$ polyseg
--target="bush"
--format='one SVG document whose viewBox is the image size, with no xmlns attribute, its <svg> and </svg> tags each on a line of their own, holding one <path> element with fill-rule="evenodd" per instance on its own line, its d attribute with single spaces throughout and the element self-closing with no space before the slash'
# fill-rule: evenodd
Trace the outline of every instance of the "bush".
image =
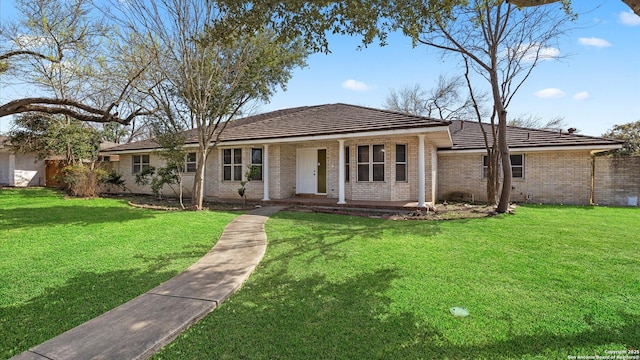
<svg viewBox="0 0 640 360">
<path fill-rule="evenodd" d="M 82 164 L 77 164 L 73 165 L 69 165 L 63 168 L 59 176 L 61 181 L 66 185 L 71 195 L 79 197 L 93 197 L 97 195 L 98 191 L 98 186 L 108 178 L 108 174 L 105 170 L 92 166 L 86 166 Z"/>
</svg>

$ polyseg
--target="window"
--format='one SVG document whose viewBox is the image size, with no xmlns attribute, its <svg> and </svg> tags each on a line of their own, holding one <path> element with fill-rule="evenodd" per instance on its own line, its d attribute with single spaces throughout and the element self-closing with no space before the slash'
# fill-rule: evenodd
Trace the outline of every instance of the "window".
<svg viewBox="0 0 640 360">
<path fill-rule="evenodd" d="M 406 153 L 407 146 L 403 144 L 396 144 L 396 155 L 395 153 L 396 160 L 396 182 L 407 182 L 407 151 Z"/>
<path fill-rule="evenodd" d="M 235 149 L 223 149 L 223 180 L 232 181 L 242 181 L 242 149 L 239 148 Z"/>
<path fill-rule="evenodd" d="M 185 159 L 183 172 L 187 173 L 191 172 L 195 172 L 197 167 L 197 158 L 196 153 L 189 153 L 185 155 Z"/>
<path fill-rule="evenodd" d="M 98 156 L 98 157 L 97 161 L 100 162 L 110 162 L 110 156 Z"/>
<path fill-rule="evenodd" d="M 372 181 L 379 182 L 384 181 L 384 166 L 385 154 L 384 145 L 360 145 L 358 148 L 357 161 L 358 181 Z"/>
<path fill-rule="evenodd" d="M 517 154 L 515 155 L 510 155 L 511 164 L 512 170 L 512 178 L 524 178 L 524 154 Z M 482 177 L 487 179 L 488 158 L 485 154 L 483 157 L 483 164 Z"/>
<path fill-rule="evenodd" d="M 349 146 L 346 146 L 345 149 L 345 182 L 349 182 L 350 180 L 350 150 Z"/>
<path fill-rule="evenodd" d="M 133 155 L 132 158 L 132 173 L 140 173 L 144 170 L 150 166 L 149 155 Z"/>
<path fill-rule="evenodd" d="M 263 150 L 260 148 L 253 148 L 252 147 L 251 152 L 252 150 L 251 165 L 257 167 L 258 169 L 258 173 L 254 179 L 255 180 L 259 180 L 260 182 L 263 178 Z"/>
<path fill-rule="evenodd" d="M 523 154 L 520 154 L 516 155 L 510 155 L 511 164 L 512 170 L 512 177 L 515 178 L 523 178 L 524 176 L 524 156 Z"/>
</svg>

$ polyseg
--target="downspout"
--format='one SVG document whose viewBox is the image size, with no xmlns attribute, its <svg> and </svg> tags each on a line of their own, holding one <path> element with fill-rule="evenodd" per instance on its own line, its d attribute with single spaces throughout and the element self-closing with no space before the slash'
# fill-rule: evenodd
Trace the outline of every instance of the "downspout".
<svg viewBox="0 0 640 360">
<path fill-rule="evenodd" d="M 595 205 L 594 197 L 595 193 L 595 154 L 591 152 L 590 156 L 591 160 L 591 168 L 590 189 L 590 195 L 589 204 L 593 206 L 594 205 Z"/>
</svg>

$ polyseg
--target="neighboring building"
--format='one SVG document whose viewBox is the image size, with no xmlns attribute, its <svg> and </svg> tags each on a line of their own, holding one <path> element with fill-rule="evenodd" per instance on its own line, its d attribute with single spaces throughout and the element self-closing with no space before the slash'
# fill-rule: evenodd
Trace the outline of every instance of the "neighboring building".
<svg viewBox="0 0 640 360">
<path fill-rule="evenodd" d="M 0 136 L 0 185 L 4 185 L 20 187 L 33 186 L 44 186 L 46 181 L 46 166 L 44 161 L 40 160 L 33 154 L 14 154 L 6 144 L 7 136 Z"/>
<path fill-rule="evenodd" d="M 312 195 L 335 199 L 339 205 L 352 200 L 398 201 L 417 202 L 419 207 L 453 193 L 463 194 L 478 200 L 486 199 L 486 181 L 483 177 L 484 143 L 478 122 L 462 121 L 445 122 L 440 120 L 345 104 L 330 104 L 281 110 L 232 121 L 220 136 L 220 144 L 210 153 L 206 168 L 205 196 L 216 198 L 237 198 L 239 183 L 250 164 L 261 168 L 260 178 L 248 184 L 247 193 L 250 198 L 266 200 Z M 580 135 L 519 128 L 508 128 L 514 175 L 512 200 L 552 203 L 588 204 L 592 193 L 592 154 L 622 147 L 618 141 Z M 157 154 L 158 146 L 152 139 L 109 148 L 103 155 L 119 155 L 119 161 L 113 167 L 124 176 L 128 189 L 138 193 L 150 193 L 150 188 L 135 185 L 135 175 L 146 166 L 162 166 L 162 160 Z M 195 153 L 188 152 L 186 165 L 185 188 L 190 191 L 196 165 Z M 186 150 L 195 149 L 197 142 L 195 136 L 187 139 Z"/>
<path fill-rule="evenodd" d="M 10 148 L 7 136 L 0 136 L 0 185 L 20 187 L 38 186 L 58 187 L 64 185 L 57 178 L 57 174 L 63 166 L 64 161 L 64 157 L 60 156 L 50 156 L 43 160 L 38 158 L 36 154 L 30 153 L 14 153 Z M 98 160 L 106 162 L 118 161 L 118 156 L 100 156 Z M 103 142 L 100 146 L 101 151 L 119 144 L 109 142 Z"/>
</svg>

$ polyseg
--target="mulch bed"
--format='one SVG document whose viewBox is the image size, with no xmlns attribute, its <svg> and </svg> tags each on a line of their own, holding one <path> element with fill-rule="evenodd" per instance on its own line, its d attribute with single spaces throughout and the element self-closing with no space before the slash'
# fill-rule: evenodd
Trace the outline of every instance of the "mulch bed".
<svg viewBox="0 0 640 360">
<path fill-rule="evenodd" d="M 443 203 L 426 209 L 404 210 L 395 210 L 351 208 L 305 205 L 298 205 L 287 208 L 293 211 L 325 213 L 395 220 L 446 220 L 480 218 L 497 215 L 494 207 L 481 204 L 459 203 Z M 158 199 L 152 196 L 142 195 L 134 196 L 118 196 L 128 201 L 129 206 L 164 211 L 171 211 L 182 210 L 178 200 L 171 198 Z M 205 202 L 203 206 L 204 210 L 233 211 L 241 211 L 250 210 L 261 205 L 260 203 L 250 202 L 243 203 L 239 202 Z M 185 203 L 185 210 L 196 210 L 188 205 L 188 199 Z M 513 214 L 516 206 L 511 204 L 508 213 Z"/>
</svg>

